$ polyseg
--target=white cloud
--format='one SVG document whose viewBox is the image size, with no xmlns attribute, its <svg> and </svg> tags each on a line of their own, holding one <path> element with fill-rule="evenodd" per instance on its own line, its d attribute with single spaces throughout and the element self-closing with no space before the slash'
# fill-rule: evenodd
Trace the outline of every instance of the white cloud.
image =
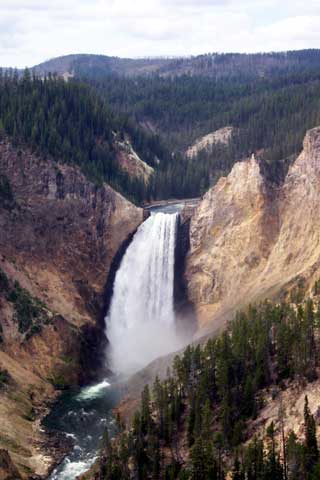
<svg viewBox="0 0 320 480">
<path fill-rule="evenodd" d="M 284 41 L 288 39 L 292 41 L 300 41 L 304 42 L 305 39 L 314 39 L 319 38 L 319 29 L 320 15 L 318 16 L 298 16 L 287 18 L 283 20 L 267 26 L 261 29 L 262 33 L 267 36 L 271 36 L 273 40 Z"/>
<path fill-rule="evenodd" d="M 0 0 L 0 65 L 22 66 L 35 64 L 53 56 L 82 52 L 124 56 L 169 55 L 195 54 L 212 51 L 265 51 L 312 47 L 320 47 L 320 32 L 318 28 L 320 16 L 320 0 L 281 0 L 225 0 L 52 0 L 46 3 L 41 0 Z"/>
</svg>

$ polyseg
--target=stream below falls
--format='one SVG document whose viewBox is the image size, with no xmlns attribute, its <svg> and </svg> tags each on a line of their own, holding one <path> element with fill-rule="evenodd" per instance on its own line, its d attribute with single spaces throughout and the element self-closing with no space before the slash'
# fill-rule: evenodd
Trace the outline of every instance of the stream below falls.
<svg viewBox="0 0 320 480">
<path fill-rule="evenodd" d="M 86 387 L 76 392 L 74 391 L 63 394 L 54 406 L 51 412 L 44 421 L 44 426 L 50 429 L 59 431 L 72 438 L 74 444 L 73 448 L 63 461 L 52 473 L 49 477 L 50 480 L 72 480 L 82 473 L 89 469 L 94 462 L 106 429 L 112 437 L 116 431 L 116 425 L 112 414 L 112 410 L 117 404 L 120 398 L 120 394 L 118 388 L 113 386 L 111 382 L 105 380 L 100 383 L 92 386 Z"/>
<path fill-rule="evenodd" d="M 172 332 L 172 349 L 182 346 L 176 342 L 176 332 L 174 323 L 173 286 L 174 259 L 175 231 L 174 217 L 183 207 L 184 203 L 178 203 L 150 208 L 151 216 L 139 228 L 124 256 L 115 279 L 115 289 L 109 313 L 106 319 L 107 329 L 110 329 L 110 355 L 109 362 L 117 373 L 127 375 L 132 372 L 117 368 L 122 354 L 126 360 L 130 359 L 130 365 L 134 366 L 135 371 L 142 368 L 154 358 L 162 354 L 168 353 L 170 342 L 169 333 L 170 327 Z M 63 394 L 53 407 L 51 412 L 43 422 L 48 429 L 57 430 L 72 438 L 74 447 L 59 466 L 53 471 L 47 480 L 72 480 L 89 469 L 96 459 L 106 428 L 111 438 L 116 432 L 116 424 L 112 411 L 120 399 L 120 392 L 116 381 L 106 379 L 97 384 Z M 159 342 L 152 347 L 153 356 L 142 357 L 140 364 L 134 365 L 134 353 L 117 350 L 118 345 L 112 345 L 119 338 L 120 343 L 127 337 L 140 330 L 148 332 L 148 338 L 144 335 L 137 339 L 140 348 L 145 344 L 150 348 L 150 344 L 154 339 L 152 321 L 155 330 L 159 329 L 159 322 L 165 332 L 165 350 L 159 350 Z M 135 265 L 134 253 L 139 251 L 138 242 L 143 243 L 140 261 Z M 132 292 L 126 277 L 130 277 L 134 288 L 139 284 L 139 289 Z M 155 302 L 152 296 L 158 296 L 161 291 L 166 298 L 159 298 Z M 122 349 L 130 349 L 130 343 L 124 343 Z M 130 308 L 123 310 L 122 306 L 130 303 Z M 137 305 L 133 305 L 136 294 Z M 141 328 L 136 324 L 139 319 Z M 145 294 L 145 301 L 140 300 Z M 160 277 L 152 279 L 152 275 Z M 156 245 L 157 241 L 163 245 Z M 128 268 L 133 271 L 127 272 Z"/>
</svg>

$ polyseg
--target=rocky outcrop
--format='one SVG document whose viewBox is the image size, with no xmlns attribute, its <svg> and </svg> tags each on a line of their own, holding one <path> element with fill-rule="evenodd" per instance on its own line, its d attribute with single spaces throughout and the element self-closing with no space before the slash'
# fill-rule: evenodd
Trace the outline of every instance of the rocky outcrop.
<svg viewBox="0 0 320 480">
<path fill-rule="evenodd" d="M 187 157 L 192 158 L 198 155 L 202 151 L 209 151 L 211 146 L 219 144 L 227 146 L 229 144 L 232 138 L 234 132 L 234 128 L 232 126 L 228 126 L 219 129 L 200 138 L 192 145 L 187 149 L 186 154 Z"/>
<path fill-rule="evenodd" d="M 1 451 L 0 449 L 0 480 L 17 480 L 21 479 L 21 477 L 17 469 L 14 465 L 12 461 L 8 452 L 8 451 L 2 449 Z"/>
<path fill-rule="evenodd" d="M 0 317 L 1 323 L 0 368 L 0 384 L 2 372 L 6 372 L 6 380 L 0 388 L 0 447 L 8 450 L 21 475 L 26 477 L 30 474 L 45 475 L 52 464 L 51 453 L 47 450 L 48 440 L 45 432 L 41 429 L 39 420 L 45 411 L 45 402 L 55 397 L 58 388 L 83 381 L 83 348 L 95 348 L 94 341 L 99 338 L 103 340 L 102 324 L 97 323 L 103 308 L 105 286 L 112 261 L 119 248 L 143 220 L 143 211 L 133 205 L 107 185 L 98 187 L 86 179 L 79 169 L 41 158 L 24 147 L 15 147 L 5 138 L 0 143 Z"/>
<path fill-rule="evenodd" d="M 154 169 L 141 159 L 132 146 L 128 138 L 125 141 L 116 141 L 117 153 L 117 160 L 122 170 L 129 174 L 130 178 L 135 179 L 143 180 L 143 182 L 147 184 L 154 173 Z"/>
<path fill-rule="evenodd" d="M 303 151 L 290 168 L 282 186 L 278 187 L 270 185 L 261 172 L 259 162 L 255 157 L 236 164 L 228 177 L 220 179 L 216 185 L 208 191 L 196 210 L 191 222 L 191 244 L 186 273 L 188 281 L 189 296 L 196 306 L 201 328 L 210 330 L 219 328 L 234 310 L 261 299 L 278 297 L 284 294 L 298 283 L 304 282 L 305 288 L 309 289 L 320 275 L 320 218 L 318 214 L 318 208 L 320 197 L 320 127 L 308 132 L 305 138 Z"/>
</svg>

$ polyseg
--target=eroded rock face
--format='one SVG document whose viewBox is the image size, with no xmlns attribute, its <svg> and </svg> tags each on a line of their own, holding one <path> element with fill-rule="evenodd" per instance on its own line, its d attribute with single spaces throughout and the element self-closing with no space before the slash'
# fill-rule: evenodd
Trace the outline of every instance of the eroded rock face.
<svg viewBox="0 0 320 480">
<path fill-rule="evenodd" d="M 229 144 L 232 138 L 235 129 L 231 126 L 226 126 L 204 136 L 199 139 L 192 145 L 188 148 L 186 152 L 186 156 L 190 158 L 196 157 L 201 151 L 208 151 L 214 145 L 220 144 L 225 146 Z"/>
<path fill-rule="evenodd" d="M 21 479 L 21 477 L 17 469 L 12 462 L 10 456 L 6 450 L 1 449 L 0 452 L 0 479 L 3 480 L 17 480 Z"/>
<path fill-rule="evenodd" d="M 320 127 L 307 132 L 302 153 L 290 168 L 284 183 L 281 187 L 270 186 L 261 173 L 259 163 L 254 156 L 249 160 L 236 164 L 228 177 L 222 179 L 206 194 L 196 210 L 191 222 L 191 246 L 186 273 L 188 280 L 189 295 L 197 307 L 201 327 L 212 329 L 220 327 L 233 311 L 259 299 L 274 297 L 292 286 L 299 279 L 305 279 L 307 288 L 320 276 L 320 218 L 318 214 L 318 208 L 320 197 Z"/>
<path fill-rule="evenodd" d="M 44 402 L 57 394 L 55 387 L 77 383 L 82 379 L 81 346 L 91 339 L 94 329 L 102 337 L 102 325 L 96 324 L 104 302 L 104 289 L 112 260 L 121 245 L 143 220 L 143 211 L 133 205 L 107 185 L 95 186 L 75 167 L 62 165 L 40 158 L 27 149 L 15 147 L 5 139 L 0 142 L 0 267 L 9 281 L 9 285 L 0 286 L 0 320 L 1 326 L 0 369 L 8 371 L 9 381 L 0 390 L 0 447 L 8 450 L 13 461 L 18 467 L 22 476 L 28 476 L 26 471 L 45 476 L 52 463 L 45 433 L 41 430 L 38 419 L 44 411 Z M 29 302 L 22 296 L 15 300 L 17 288 L 25 289 L 44 319 L 39 327 L 23 329 L 24 316 L 17 313 L 22 303 Z M 6 194 L 10 201 L 2 200 Z"/>
<path fill-rule="evenodd" d="M 130 178 L 136 179 L 143 180 L 145 184 L 148 184 L 151 178 L 154 173 L 154 169 L 140 158 L 133 148 L 128 138 L 122 142 L 117 140 L 116 144 L 117 150 L 118 150 L 117 157 L 118 162 L 122 170 L 129 174 Z"/>
</svg>

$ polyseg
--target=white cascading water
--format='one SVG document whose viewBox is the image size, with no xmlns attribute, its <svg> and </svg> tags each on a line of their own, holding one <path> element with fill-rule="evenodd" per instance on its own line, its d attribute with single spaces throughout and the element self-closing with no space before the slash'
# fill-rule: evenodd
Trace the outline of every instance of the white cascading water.
<svg viewBox="0 0 320 480">
<path fill-rule="evenodd" d="M 122 260 L 120 267 L 116 274 L 112 301 L 109 313 L 106 319 L 107 336 L 110 342 L 109 357 L 112 369 L 117 373 L 129 374 L 146 365 L 155 358 L 175 350 L 181 346 L 176 331 L 174 308 L 174 264 L 177 224 L 178 214 L 157 213 L 150 216 L 138 229 Z"/>
</svg>

